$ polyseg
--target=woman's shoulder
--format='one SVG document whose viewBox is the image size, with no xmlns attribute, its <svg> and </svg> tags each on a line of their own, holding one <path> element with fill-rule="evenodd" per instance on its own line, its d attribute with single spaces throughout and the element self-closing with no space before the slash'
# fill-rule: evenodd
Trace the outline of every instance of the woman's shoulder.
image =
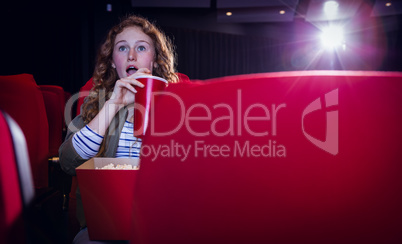
<svg viewBox="0 0 402 244">
<path fill-rule="evenodd" d="M 85 124 L 81 114 L 79 114 L 70 122 L 66 121 L 66 122 L 68 125 L 68 129 L 69 131 L 74 133 L 78 131 L 83 128 L 86 124 Z"/>
</svg>

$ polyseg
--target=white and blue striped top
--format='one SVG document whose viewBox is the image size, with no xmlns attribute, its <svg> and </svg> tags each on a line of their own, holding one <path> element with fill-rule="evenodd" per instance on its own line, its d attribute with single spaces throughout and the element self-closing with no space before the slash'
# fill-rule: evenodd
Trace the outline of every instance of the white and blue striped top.
<svg viewBox="0 0 402 244">
<path fill-rule="evenodd" d="M 95 156 L 98 152 L 101 144 L 103 140 L 103 136 L 99 135 L 87 126 L 85 126 L 73 136 L 73 145 L 78 154 L 84 159 L 89 159 Z M 141 140 L 133 136 L 133 123 L 126 121 L 121 132 L 116 154 L 116 158 L 122 158 L 135 157 L 139 157 L 140 153 L 141 145 Z"/>
</svg>

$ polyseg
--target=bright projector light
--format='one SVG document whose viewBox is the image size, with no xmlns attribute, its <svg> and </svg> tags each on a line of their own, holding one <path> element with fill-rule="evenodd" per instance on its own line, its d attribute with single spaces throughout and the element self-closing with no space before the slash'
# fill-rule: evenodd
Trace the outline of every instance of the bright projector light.
<svg viewBox="0 0 402 244">
<path fill-rule="evenodd" d="M 331 26 L 327 28 L 322 30 L 321 38 L 322 44 L 324 47 L 329 48 L 335 48 L 344 44 L 344 42 L 343 29 L 339 26 Z"/>
<path fill-rule="evenodd" d="M 339 3 L 335 1 L 328 1 L 324 3 L 324 11 L 326 15 L 332 17 L 336 16 L 338 11 Z"/>
</svg>

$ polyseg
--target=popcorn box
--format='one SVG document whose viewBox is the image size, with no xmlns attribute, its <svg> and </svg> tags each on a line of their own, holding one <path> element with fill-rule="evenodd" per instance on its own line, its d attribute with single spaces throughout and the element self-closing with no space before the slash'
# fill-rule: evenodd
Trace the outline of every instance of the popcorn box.
<svg viewBox="0 0 402 244">
<path fill-rule="evenodd" d="M 76 168 L 76 172 L 89 234 L 90 240 L 129 240 L 131 231 L 132 214 L 135 180 L 139 170 L 121 169 L 99 169 L 111 163 L 115 165 L 126 165 L 139 166 L 139 158 L 126 158 L 122 159 L 112 158 L 93 158 Z"/>
</svg>

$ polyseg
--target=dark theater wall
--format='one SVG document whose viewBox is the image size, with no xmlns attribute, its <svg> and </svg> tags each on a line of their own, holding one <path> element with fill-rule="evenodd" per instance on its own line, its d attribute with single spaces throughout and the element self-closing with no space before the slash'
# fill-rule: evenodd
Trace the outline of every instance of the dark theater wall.
<svg viewBox="0 0 402 244">
<path fill-rule="evenodd" d="M 0 45 L 2 58 L 1 75 L 7 75 L 23 73 L 28 73 L 33 74 L 35 79 L 38 84 L 56 84 L 64 87 L 67 91 L 72 92 L 77 89 L 76 80 L 82 78 L 83 66 L 84 64 L 83 60 L 87 54 L 83 48 L 85 40 L 83 38 L 85 34 L 83 29 L 85 24 L 86 14 L 86 6 L 73 0 L 70 4 L 61 4 L 56 1 L 15 1 L 7 3 L 1 10 L 1 26 L 2 36 Z"/>
</svg>

